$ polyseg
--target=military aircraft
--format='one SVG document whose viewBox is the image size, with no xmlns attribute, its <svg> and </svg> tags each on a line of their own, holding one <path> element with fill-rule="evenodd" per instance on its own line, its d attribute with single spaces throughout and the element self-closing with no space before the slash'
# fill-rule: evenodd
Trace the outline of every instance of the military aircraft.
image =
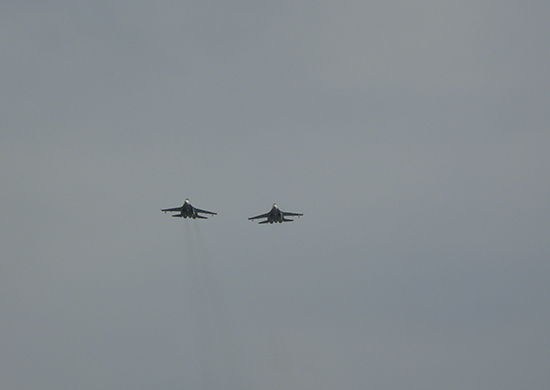
<svg viewBox="0 0 550 390">
<path fill-rule="evenodd" d="M 263 214 L 253 217 L 247 219 L 252 220 L 263 218 L 268 218 L 265 220 L 258 223 L 261 224 L 278 222 L 280 223 L 285 222 L 290 222 L 294 220 L 290 219 L 284 218 L 290 216 L 295 216 L 299 217 L 304 215 L 300 213 L 285 212 L 279 209 L 279 207 L 275 204 L 273 204 L 272 209 L 267 213 Z"/>
<path fill-rule="evenodd" d="M 195 218 L 203 219 L 207 219 L 207 217 L 199 214 L 200 213 L 213 215 L 217 215 L 217 213 L 199 209 L 192 206 L 188 198 L 184 202 L 182 206 L 174 208 L 164 209 L 160 210 L 166 213 L 167 212 L 179 212 L 179 214 L 173 214 L 172 217 L 190 218 L 197 219 Z"/>
</svg>

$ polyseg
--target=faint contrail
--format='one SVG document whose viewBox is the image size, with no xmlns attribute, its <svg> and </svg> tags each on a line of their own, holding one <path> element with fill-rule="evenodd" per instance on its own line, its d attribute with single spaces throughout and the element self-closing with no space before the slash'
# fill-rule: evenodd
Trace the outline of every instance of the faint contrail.
<svg viewBox="0 0 550 390">
<path fill-rule="evenodd" d="M 196 340 L 197 344 L 196 346 L 201 387 L 204 388 L 209 376 L 209 366 L 211 359 L 209 355 L 210 348 L 208 346 L 210 338 L 207 329 L 208 325 L 208 321 L 204 311 L 204 303 L 202 298 L 203 292 L 202 293 L 203 285 L 200 275 L 197 257 L 194 234 L 192 232 L 189 224 L 193 222 L 186 220 L 184 222 L 184 236 L 183 238 L 185 250 L 184 262 L 187 268 L 189 284 L 190 288 L 186 289 L 191 299 L 191 305 L 190 312 L 196 321 L 196 329 L 197 335 Z"/>
<path fill-rule="evenodd" d="M 189 295 L 192 301 L 192 312 L 197 322 L 197 356 L 200 369 L 200 379 L 202 389 L 211 389 L 223 387 L 227 389 L 240 388 L 244 386 L 237 386 L 238 369 L 235 362 L 236 356 L 232 343 L 231 333 L 226 318 L 219 288 L 212 267 L 211 258 L 199 225 L 196 221 L 190 221 L 184 220 L 184 262 L 188 271 L 190 282 Z"/>
<path fill-rule="evenodd" d="M 209 324 L 211 346 L 214 347 L 212 351 L 212 356 L 218 364 L 217 368 L 222 376 L 227 378 L 231 373 L 235 376 L 236 368 L 236 355 L 233 346 L 229 323 L 225 314 L 225 307 L 223 303 L 214 271 L 212 265 L 211 257 L 207 247 L 199 224 L 194 224 L 194 231 L 196 235 L 197 243 L 197 251 L 199 258 L 199 262 L 198 267 L 203 288 L 205 289 L 204 293 L 205 307 Z M 227 381 L 224 386 L 230 387 Z"/>
</svg>

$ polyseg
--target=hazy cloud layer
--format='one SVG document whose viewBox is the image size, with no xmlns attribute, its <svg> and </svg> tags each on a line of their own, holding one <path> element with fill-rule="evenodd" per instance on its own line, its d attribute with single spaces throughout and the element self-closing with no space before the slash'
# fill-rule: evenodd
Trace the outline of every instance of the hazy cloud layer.
<svg viewBox="0 0 550 390">
<path fill-rule="evenodd" d="M 547 388 L 550 382 L 548 362 L 550 183 L 549 86 L 549 6 L 536 1 L 311 2 L 116 2 L 7 2 L 0 5 L 0 115 L 1 232 L 0 247 L 0 381 L 5 389 L 72 389 L 76 388 L 379 389 L 488 389 Z M 267 211 L 273 202 L 305 216 L 290 224 L 259 226 L 245 218 Z M 207 221 L 178 220 L 160 212 L 160 208 L 178 206 L 187 196 L 195 206 L 219 212 Z"/>
</svg>

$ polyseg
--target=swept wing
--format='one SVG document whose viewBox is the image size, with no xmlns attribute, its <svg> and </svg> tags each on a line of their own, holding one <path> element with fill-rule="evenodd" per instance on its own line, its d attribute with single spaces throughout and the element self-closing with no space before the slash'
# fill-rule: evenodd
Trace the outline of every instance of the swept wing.
<svg viewBox="0 0 550 390">
<path fill-rule="evenodd" d="M 283 216 L 295 216 L 299 217 L 304 215 L 301 213 L 284 212 L 283 213 L 282 211 Z"/>
<path fill-rule="evenodd" d="M 177 212 L 182 211 L 182 206 L 179 207 L 166 209 L 161 209 L 161 211 L 166 212 Z"/>
<path fill-rule="evenodd" d="M 201 213 L 213 215 L 217 215 L 217 213 L 204 210 L 196 208 L 193 209 L 198 213 Z"/>
<path fill-rule="evenodd" d="M 267 217 L 271 214 L 269 212 L 264 214 L 263 214 L 253 217 L 247 218 L 250 220 L 258 219 L 263 218 L 269 218 Z M 266 223 L 264 222 L 259 222 L 262 223 Z"/>
</svg>

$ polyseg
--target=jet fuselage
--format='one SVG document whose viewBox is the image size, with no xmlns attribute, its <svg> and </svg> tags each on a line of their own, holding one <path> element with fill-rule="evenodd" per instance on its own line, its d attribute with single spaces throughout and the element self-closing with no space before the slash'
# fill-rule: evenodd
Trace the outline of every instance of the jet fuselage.
<svg viewBox="0 0 550 390">
<path fill-rule="evenodd" d="M 198 218 L 202 219 L 206 219 L 205 216 L 198 214 L 201 213 L 213 215 L 216 215 L 216 213 L 205 210 L 197 209 L 191 205 L 189 199 L 186 199 L 181 207 L 179 207 L 168 209 L 163 209 L 160 211 L 167 212 L 176 212 L 179 214 L 172 214 L 173 217 L 187 218 L 191 218 L 195 219 Z"/>
<path fill-rule="evenodd" d="M 265 218 L 267 219 L 258 223 L 263 224 L 268 223 L 272 224 L 274 223 L 291 222 L 294 220 L 286 217 L 291 217 L 295 216 L 299 217 L 304 214 L 299 213 L 285 212 L 280 209 L 276 204 L 273 204 L 271 210 L 264 214 L 259 215 L 254 217 L 250 217 L 249 220 Z"/>
</svg>

